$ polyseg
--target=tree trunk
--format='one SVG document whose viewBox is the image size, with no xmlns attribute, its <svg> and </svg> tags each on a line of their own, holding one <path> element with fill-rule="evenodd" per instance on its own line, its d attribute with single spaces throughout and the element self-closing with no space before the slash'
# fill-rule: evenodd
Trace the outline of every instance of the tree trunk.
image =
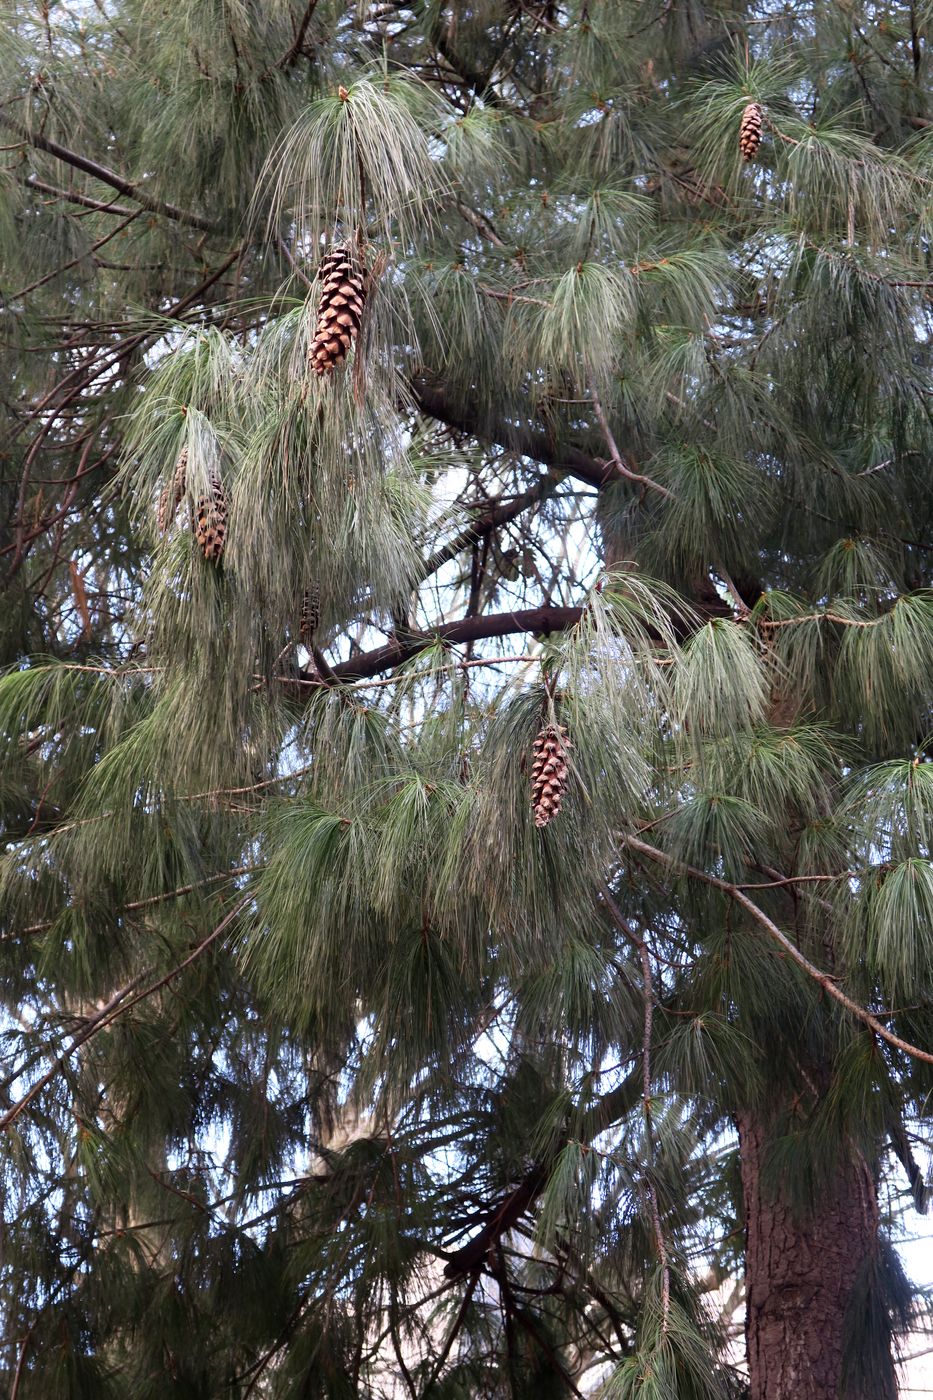
<svg viewBox="0 0 933 1400">
<path fill-rule="evenodd" d="M 775 1197 L 762 1180 L 767 1127 L 749 1113 L 739 1117 L 740 1155 L 746 1226 L 746 1338 L 751 1400 L 884 1400 L 876 1393 L 870 1397 L 855 1379 L 845 1380 L 844 1358 L 848 1310 L 858 1284 L 877 1247 L 879 1215 L 876 1188 L 870 1168 L 860 1153 L 839 1157 L 836 1173 L 812 1213 L 793 1211 L 779 1193 Z M 887 1395 L 895 1395 L 893 1365 Z"/>
</svg>

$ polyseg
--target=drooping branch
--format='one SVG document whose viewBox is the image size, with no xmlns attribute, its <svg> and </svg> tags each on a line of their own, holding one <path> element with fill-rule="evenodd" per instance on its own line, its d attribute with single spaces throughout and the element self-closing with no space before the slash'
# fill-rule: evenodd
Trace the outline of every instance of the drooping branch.
<svg viewBox="0 0 933 1400">
<path fill-rule="evenodd" d="M 635 837 L 625 835 L 622 839 L 629 848 L 670 869 L 682 872 L 725 893 L 748 912 L 752 917 L 799 967 L 831 997 L 886 1042 L 916 1060 L 933 1065 L 933 1054 L 911 1044 L 887 1029 L 873 1014 L 846 995 L 837 985 L 835 979 L 821 970 L 806 957 L 778 926 L 739 886 L 691 866 L 683 864 L 665 852 Z"/>
</svg>

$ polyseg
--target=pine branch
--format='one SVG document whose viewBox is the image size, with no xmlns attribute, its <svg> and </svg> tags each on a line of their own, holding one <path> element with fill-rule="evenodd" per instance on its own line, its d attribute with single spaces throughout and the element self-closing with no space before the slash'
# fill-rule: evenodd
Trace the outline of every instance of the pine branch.
<svg viewBox="0 0 933 1400">
<path fill-rule="evenodd" d="M 407 634 L 404 641 L 397 638 L 384 646 L 351 658 L 329 668 L 336 680 L 356 680 L 374 676 L 402 664 L 436 641 L 451 645 L 523 633 L 548 633 L 563 631 L 575 626 L 583 616 L 583 607 L 543 606 L 506 613 L 481 615 L 441 624 L 431 633 Z M 319 680 L 309 672 L 301 672 L 299 679 L 306 683 Z"/>
<path fill-rule="evenodd" d="M 171 982 L 196 960 L 224 933 L 231 923 L 249 905 L 250 897 L 245 897 L 223 918 L 218 926 L 180 963 L 147 988 L 133 996 L 133 992 L 147 974 L 142 972 L 114 994 L 100 1011 L 86 1021 L 80 1032 L 74 1036 L 69 1046 L 59 1055 L 50 1068 L 0 1119 L 0 1132 L 10 1126 L 33 1100 L 57 1075 L 76 1051 L 132 1008 L 153 995 Z"/>
<path fill-rule="evenodd" d="M 448 1278 L 457 1278 L 480 1270 L 487 1255 L 532 1206 L 546 1187 L 550 1172 L 559 1154 L 560 1147 L 545 1161 L 535 1164 L 515 1187 L 490 1208 L 483 1226 L 473 1238 L 450 1256 L 444 1272 Z M 588 1144 L 632 1109 L 643 1089 L 642 1068 L 633 1069 L 622 1083 L 599 1099 L 584 1114 L 579 1136 L 582 1142 Z"/>
<path fill-rule="evenodd" d="M 847 996 L 836 984 L 836 980 L 811 963 L 760 907 L 745 894 L 742 888 L 689 865 L 684 865 L 673 857 L 634 836 L 625 835 L 621 838 L 627 846 L 674 871 L 680 871 L 726 893 L 754 919 L 799 967 L 829 995 L 882 1039 L 911 1058 L 933 1065 L 933 1053 L 922 1050 L 892 1033 L 874 1015 Z"/>
<path fill-rule="evenodd" d="M 144 209 L 205 232 L 217 232 L 219 227 L 204 218 L 149 196 L 135 184 L 100 163 L 67 148 L 37 132 L 32 132 L 5 113 L 0 112 L 0 122 L 18 136 L 22 141 L 87 174 L 102 183 L 108 185 L 122 195 L 135 199 Z"/>
<path fill-rule="evenodd" d="M 674 499 L 673 494 L 667 488 L 627 466 L 623 459 L 611 429 L 595 386 L 591 384 L 589 390 L 590 396 L 596 416 L 611 454 L 611 463 L 627 480 L 638 483 L 646 488 L 654 491 L 668 499 Z"/>
<path fill-rule="evenodd" d="M 487 510 L 426 560 L 421 573 L 422 579 L 427 579 L 444 565 L 466 549 L 503 525 L 515 519 L 529 508 L 541 504 L 557 487 L 562 478 L 555 468 L 550 473 L 541 477 L 536 484 L 509 500 L 493 506 Z"/>
<path fill-rule="evenodd" d="M 291 66 L 301 55 L 308 28 L 318 4 L 318 0 L 309 0 L 296 32 L 294 42 L 282 57 L 273 66 L 279 69 L 285 69 Z"/>
<path fill-rule="evenodd" d="M 416 402 L 424 413 L 455 429 L 488 442 L 494 442 L 518 454 L 555 468 L 599 488 L 627 479 L 627 475 L 616 462 L 602 460 L 571 444 L 559 444 L 547 433 L 528 426 L 515 426 L 486 421 L 475 406 L 454 405 L 443 385 L 423 375 L 413 382 L 412 389 Z"/>
</svg>

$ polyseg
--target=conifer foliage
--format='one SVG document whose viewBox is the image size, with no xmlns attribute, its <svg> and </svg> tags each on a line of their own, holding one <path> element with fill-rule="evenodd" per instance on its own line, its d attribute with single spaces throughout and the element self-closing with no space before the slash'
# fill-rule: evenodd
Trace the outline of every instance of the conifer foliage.
<svg viewBox="0 0 933 1400">
<path fill-rule="evenodd" d="M 930 1317 L 896 1250 L 928 1204 L 933 1063 L 933 203 L 933 16 L 927 5 L 636 0 L 180 0 L 6 5 L 0 67 L 0 1202 L 0 1392 L 14 1400 L 549 1400 L 896 1400 L 898 1348 Z"/>
</svg>

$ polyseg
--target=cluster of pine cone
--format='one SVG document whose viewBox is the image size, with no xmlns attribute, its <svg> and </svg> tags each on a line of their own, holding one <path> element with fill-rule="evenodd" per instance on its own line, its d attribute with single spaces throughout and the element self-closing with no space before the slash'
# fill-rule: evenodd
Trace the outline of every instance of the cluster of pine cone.
<svg viewBox="0 0 933 1400">
<path fill-rule="evenodd" d="M 367 276 L 348 248 L 343 246 L 325 255 L 317 272 L 321 287 L 316 329 L 309 351 L 309 364 L 316 375 L 329 374 L 344 361 L 359 330 L 367 288 Z M 227 531 L 228 502 L 225 487 L 218 472 L 212 471 L 209 476 L 208 493 L 197 501 L 191 521 L 198 545 L 207 561 L 218 562 L 223 554 Z M 173 522 L 186 491 L 188 459 L 187 447 L 183 447 L 178 457 L 172 481 L 161 493 L 157 514 L 158 530 L 163 534 Z M 308 626 L 309 611 L 303 608 L 302 631 L 313 635 L 314 625 Z"/>
<path fill-rule="evenodd" d="M 218 562 L 223 553 L 226 539 L 228 507 L 226 489 L 217 469 L 211 469 L 208 475 L 208 494 L 199 498 L 191 515 L 191 527 L 203 555 L 209 562 Z M 185 445 L 179 453 L 171 484 L 163 490 L 158 505 L 157 522 L 160 533 L 164 533 L 173 524 L 187 487 L 188 451 Z"/>
<path fill-rule="evenodd" d="M 559 813 L 567 786 L 569 773 L 567 755 L 571 747 L 567 731 L 562 725 L 548 724 L 541 728 L 533 743 L 534 756 L 531 779 L 532 805 L 536 827 L 543 828 Z"/>
</svg>

